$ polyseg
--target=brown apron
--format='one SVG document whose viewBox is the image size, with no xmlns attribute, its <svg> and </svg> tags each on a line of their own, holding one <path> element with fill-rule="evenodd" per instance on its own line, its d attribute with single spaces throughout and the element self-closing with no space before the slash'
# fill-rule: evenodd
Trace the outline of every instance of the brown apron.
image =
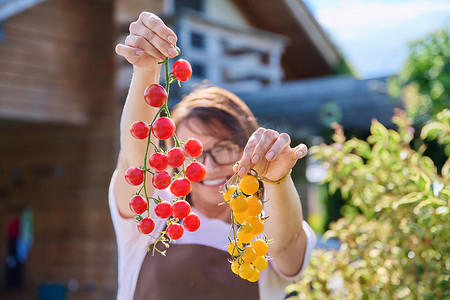
<svg viewBox="0 0 450 300">
<path fill-rule="evenodd" d="M 149 251 L 142 263 L 135 290 L 134 300 L 148 300 L 152 299 L 163 300 L 181 299 L 192 300 L 190 299 L 200 300 L 205 299 L 222 300 L 246 300 L 259 299 L 258 283 L 252 283 L 239 277 L 232 272 L 228 260 L 229 256 L 227 252 L 208 246 L 193 244 L 171 244 L 169 249 L 167 249 L 167 256 L 163 256 L 156 252 L 153 257 Z"/>
</svg>

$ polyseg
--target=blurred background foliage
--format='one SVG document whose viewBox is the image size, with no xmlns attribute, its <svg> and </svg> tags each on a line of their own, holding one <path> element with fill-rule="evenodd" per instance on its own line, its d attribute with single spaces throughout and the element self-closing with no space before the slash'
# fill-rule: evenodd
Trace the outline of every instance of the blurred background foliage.
<svg viewBox="0 0 450 300">
<path fill-rule="evenodd" d="M 341 126 L 333 124 L 334 133 L 330 145 L 321 144 L 310 149 L 313 159 L 320 160 L 328 172 L 323 184 L 331 196 L 338 194 L 345 201 L 341 211 L 343 217 L 330 225 L 330 230 L 326 231 L 323 238 L 337 238 L 341 244 L 338 250 L 314 250 L 310 263 L 301 280 L 289 286 L 286 291 L 290 299 L 450 299 L 449 281 L 450 277 L 449 203 L 450 195 L 450 112 L 449 108 L 450 76 L 450 48 L 448 31 L 443 30 L 432 34 L 411 46 L 411 53 L 400 75 L 390 83 L 390 90 L 402 96 L 407 111 L 397 110 L 393 119 L 396 129 L 389 129 L 376 120 L 372 121 L 370 136 L 366 139 L 351 138 L 347 139 Z"/>
<path fill-rule="evenodd" d="M 398 75 L 389 82 L 389 90 L 392 95 L 397 97 L 403 94 L 408 117 L 414 118 L 414 124 L 421 126 L 425 124 L 429 121 L 435 119 L 437 114 L 444 109 L 450 107 L 450 29 L 442 29 L 427 36 L 423 39 L 415 42 L 410 45 L 410 54 L 404 66 Z"/>
</svg>

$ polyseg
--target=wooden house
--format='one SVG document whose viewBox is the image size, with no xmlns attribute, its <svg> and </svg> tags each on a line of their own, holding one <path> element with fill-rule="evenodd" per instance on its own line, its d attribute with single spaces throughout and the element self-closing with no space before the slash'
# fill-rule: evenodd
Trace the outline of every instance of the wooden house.
<svg viewBox="0 0 450 300">
<path fill-rule="evenodd" d="M 0 299 L 64 299 L 52 295 L 69 295 L 71 299 L 114 299 L 116 284 L 116 251 L 113 231 L 106 200 L 108 181 L 113 170 L 116 153 L 116 130 L 117 120 L 114 108 L 114 68 L 113 53 L 114 45 L 113 2 L 97 0 L 39 0 L 7 0 L 0 2 L 1 29 L 0 54 Z M 28 257 L 22 266 L 21 279 L 5 270 L 6 266 L 13 267 L 16 262 L 9 248 L 12 244 L 7 238 L 7 228 L 11 221 L 28 207 L 32 210 L 33 241 Z"/>
</svg>

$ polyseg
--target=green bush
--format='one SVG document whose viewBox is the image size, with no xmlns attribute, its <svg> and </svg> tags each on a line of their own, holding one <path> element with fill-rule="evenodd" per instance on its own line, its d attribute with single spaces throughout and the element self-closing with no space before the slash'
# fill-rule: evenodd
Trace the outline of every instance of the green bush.
<svg viewBox="0 0 450 300">
<path fill-rule="evenodd" d="M 437 113 L 446 108 L 450 108 L 450 28 L 436 31 L 428 35 L 424 38 L 409 45 L 409 56 L 405 64 L 397 77 L 393 78 L 389 81 L 389 88 L 392 95 L 399 96 L 402 92 L 408 117 L 413 117 L 416 124 L 421 126 L 430 120 L 434 120 Z"/>
<path fill-rule="evenodd" d="M 371 123 L 371 134 L 366 141 L 354 138 L 347 140 L 341 127 L 336 125 L 332 144 L 312 147 L 310 151 L 315 159 L 321 160 L 328 171 L 326 181 L 331 195 L 338 189 L 350 205 L 344 211 L 344 217 L 331 225 L 331 229 L 325 233 L 324 238 L 337 237 L 342 245 L 337 251 L 314 250 L 309 265 L 301 280 L 287 287 L 287 293 L 298 292 L 291 299 L 435 299 L 450 298 L 449 280 L 450 276 L 449 202 L 450 194 L 450 161 L 448 155 L 442 168 L 438 170 L 432 160 L 423 154 L 426 148 L 425 139 L 433 138 L 442 144 L 448 143 L 450 138 L 450 110 L 446 109 L 436 115 L 436 121 L 428 124 L 422 129 L 420 138 L 422 145 L 416 151 L 410 147 L 414 138 L 412 123 L 404 111 L 397 111 L 393 119 L 398 128 L 397 130 L 388 129 L 374 119 Z"/>
</svg>

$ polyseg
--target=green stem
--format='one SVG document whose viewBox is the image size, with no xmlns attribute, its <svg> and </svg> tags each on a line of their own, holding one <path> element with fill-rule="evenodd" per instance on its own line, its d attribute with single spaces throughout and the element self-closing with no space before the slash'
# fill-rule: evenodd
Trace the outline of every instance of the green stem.
<svg viewBox="0 0 450 300">
<path fill-rule="evenodd" d="M 156 120 L 163 109 L 163 107 L 161 107 L 155 115 L 152 121 L 149 126 L 150 126 L 149 136 L 148 136 L 145 154 L 144 157 L 144 165 L 143 169 L 145 170 L 144 173 L 144 178 L 143 185 L 145 198 L 147 201 L 147 207 L 148 217 L 150 217 L 150 209 L 149 211 L 150 204 L 149 197 L 147 193 L 146 184 L 146 171 L 150 172 L 147 168 L 148 154 L 148 150 L 151 143 L 156 149 L 156 145 L 151 141 L 152 130 L 152 126 L 155 121 Z M 140 190 L 141 192 L 142 188 L 142 186 Z"/>
</svg>

